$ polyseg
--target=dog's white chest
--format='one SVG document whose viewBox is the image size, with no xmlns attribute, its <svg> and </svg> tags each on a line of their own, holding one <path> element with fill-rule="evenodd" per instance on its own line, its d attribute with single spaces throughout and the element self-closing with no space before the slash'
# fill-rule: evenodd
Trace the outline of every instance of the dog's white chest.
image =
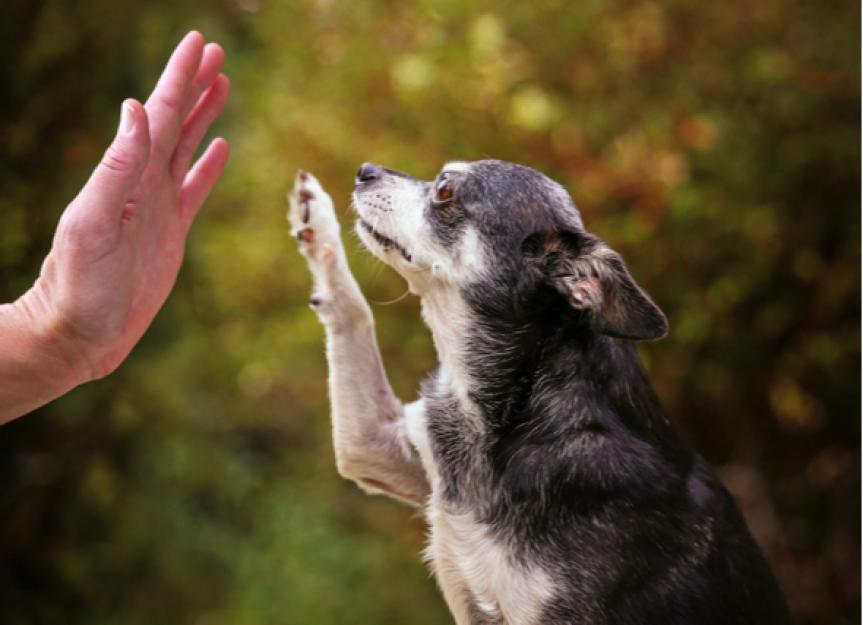
<svg viewBox="0 0 863 625">
<path fill-rule="evenodd" d="M 428 515 L 431 528 L 431 538 L 427 553 L 435 568 L 438 580 L 446 595 L 462 596 L 490 620 L 503 622 L 509 625 L 527 625 L 538 623 L 544 604 L 553 596 L 553 583 L 543 570 L 526 567 L 514 561 L 510 549 L 493 536 L 488 527 L 475 521 L 472 514 L 454 514 L 446 512 L 441 505 L 433 501 L 429 506 Z"/>
<path fill-rule="evenodd" d="M 440 478 L 436 461 L 430 444 L 424 407 L 421 401 L 410 405 L 406 411 L 406 425 L 410 442 L 417 450 L 433 491 L 426 510 L 430 531 L 430 541 L 426 551 L 427 558 L 432 565 L 447 601 L 459 624 L 470 622 L 470 606 L 482 613 L 492 622 L 499 621 L 508 625 L 531 625 L 538 622 L 544 604 L 553 596 L 553 584 L 548 575 L 540 569 L 526 567 L 514 561 L 510 548 L 494 536 L 489 527 L 476 521 L 472 513 L 455 514 L 447 510 L 440 497 Z"/>
</svg>

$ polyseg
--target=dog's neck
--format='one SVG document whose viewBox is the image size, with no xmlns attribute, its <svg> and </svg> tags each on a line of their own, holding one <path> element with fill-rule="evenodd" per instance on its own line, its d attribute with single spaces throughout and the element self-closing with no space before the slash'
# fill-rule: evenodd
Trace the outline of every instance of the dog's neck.
<svg viewBox="0 0 863 625">
<path fill-rule="evenodd" d="M 432 333 L 441 367 L 440 382 L 452 390 L 470 426 L 477 432 L 517 426 L 524 417 L 527 404 L 542 405 L 544 399 L 538 402 L 536 385 L 540 379 L 551 410 L 554 401 L 563 400 L 570 406 L 591 402 L 601 402 L 624 422 L 640 429 L 672 432 L 670 423 L 647 378 L 636 351 L 630 343 L 596 335 L 587 329 L 580 331 L 554 317 L 539 321 L 533 317 L 522 319 L 482 315 L 471 308 L 457 287 L 445 287 L 427 291 L 422 298 L 423 316 Z M 594 389 L 589 395 L 583 392 L 586 388 Z"/>
<path fill-rule="evenodd" d="M 463 413 L 469 418 L 465 422 L 476 431 L 484 430 L 485 425 L 481 417 L 481 410 L 472 397 L 472 392 L 477 383 L 476 375 L 468 368 L 467 338 L 475 321 L 458 288 L 453 286 L 443 285 L 423 293 L 421 303 L 423 318 L 431 331 L 440 366 L 438 379 L 439 383 L 451 389 Z"/>
</svg>

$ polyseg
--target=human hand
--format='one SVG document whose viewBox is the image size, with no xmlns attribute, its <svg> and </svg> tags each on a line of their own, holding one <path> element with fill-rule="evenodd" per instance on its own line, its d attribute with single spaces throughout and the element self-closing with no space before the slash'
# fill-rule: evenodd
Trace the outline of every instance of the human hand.
<svg viewBox="0 0 863 625">
<path fill-rule="evenodd" d="M 191 160 L 206 131 L 224 106 L 229 92 L 229 80 L 220 73 L 225 53 L 216 43 L 205 44 L 202 34 L 192 31 L 179 43 L 145 106 L 134 100 L 125 100 L 118 134 L 80 193 L 63 212 L 49 253 L 34 287 L 12 305 L 36 328 L 45 345 L 54 347 L 57 361 L 66 363 L 79 383 L 104 376 L 116 369 L 147 329 L 174 285 L 183 257 L 186 238 L 195 215 L 222 172 L 229 154 L 226 140 L 216 138 L 190 170 Z"/>
</svg>

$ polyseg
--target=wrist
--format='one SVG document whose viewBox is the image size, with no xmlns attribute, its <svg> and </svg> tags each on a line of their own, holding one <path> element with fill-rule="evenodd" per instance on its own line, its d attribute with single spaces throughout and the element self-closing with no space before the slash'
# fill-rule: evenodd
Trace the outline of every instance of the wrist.
<svg viewBox="0 0 863 625">
<path fill-rule="evenodd" d="M 0 305 L 0 424 L 27 413 L 65 393 L 78 383 L 73 367 L 67 365 L 50 345 L 50 335 L 42 325 L 34 326 L 23 304 L 16 303 Z"/>
<path fill-rule="evenodd" d="M 60 394 L 94 378 L 87 356 L 81 344 L 75 341 L 65 326 L 64 320 L 38 283 L 13 303 L 8 305 L 8 318 L 21 354 L 24 366 L 45 383 L 50 383 L 58 388 Z"/>
</svg>

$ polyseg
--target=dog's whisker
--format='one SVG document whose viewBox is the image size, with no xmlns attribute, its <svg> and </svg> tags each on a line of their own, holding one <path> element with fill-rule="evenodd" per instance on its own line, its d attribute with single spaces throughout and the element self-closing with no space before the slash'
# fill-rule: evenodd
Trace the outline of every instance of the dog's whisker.
<svg viewBox="0 0 863 625">
<path fill-rule="evenodd" d="M 395 304 L 405 299 L 410 293 L 410 289 L 408 287 L 401 295 L 393 299 L 385 301 L 378 301 L 371 299 L 369 301 L 374 304 L 380 306 L 387 306 Z"/>
</svg>

